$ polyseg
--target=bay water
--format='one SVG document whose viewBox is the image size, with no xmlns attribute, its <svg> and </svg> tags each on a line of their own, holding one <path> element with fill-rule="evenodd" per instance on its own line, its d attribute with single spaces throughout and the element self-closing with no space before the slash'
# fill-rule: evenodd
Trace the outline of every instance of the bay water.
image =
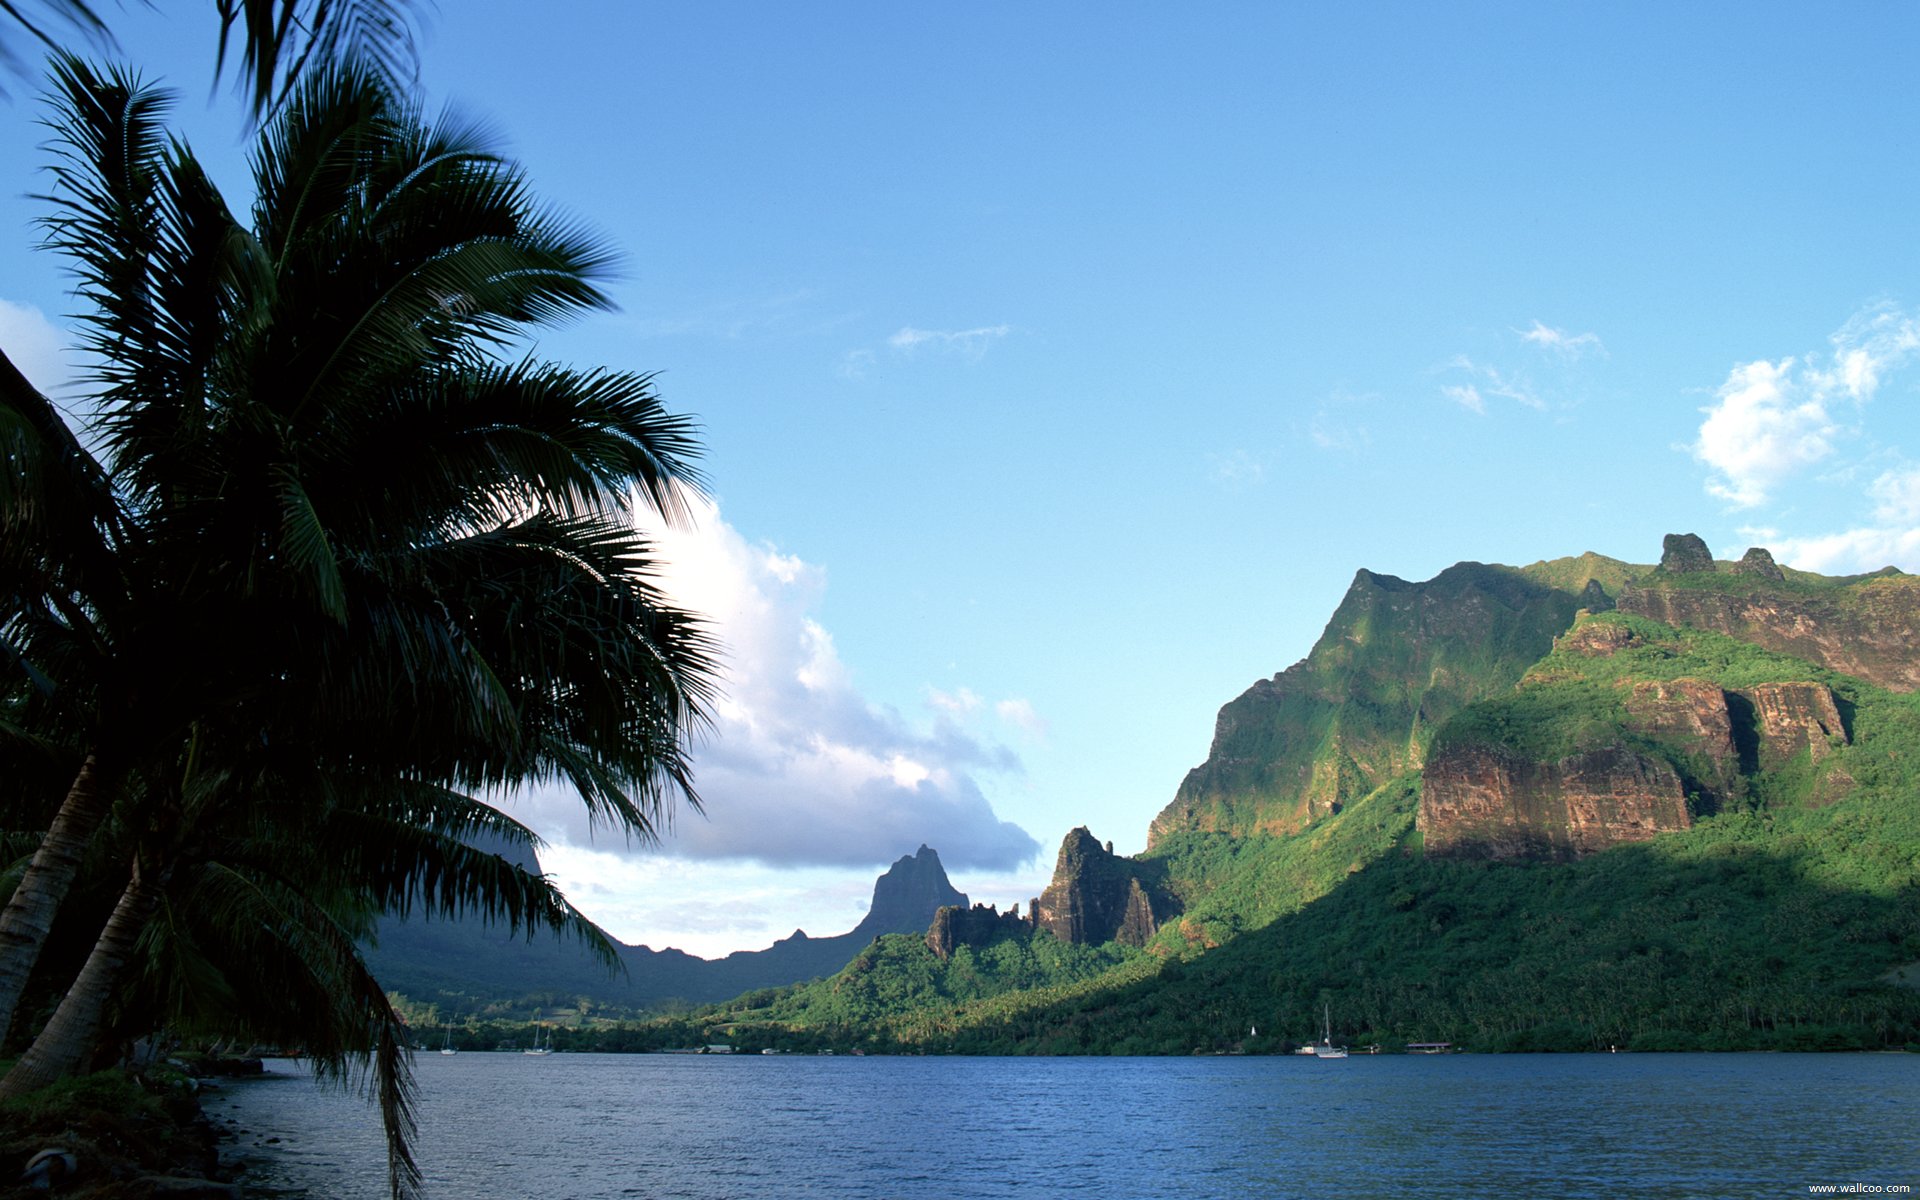
<svg viewBox="0 0 1920 1200">
<path fill-rule="evenodd" d="M 999 1058 L 429 1053 L 419 1056 L 419 1158 L 435 1200 L 646 1197 L 716 1200 L 799 1196 L 935 1200 L 1076 1195 L 1207 1200 L 1218 1197 L 1780 1197 L 1825 1194 L 1920 1195 L 1920 1055 L 1475 1055 L 1314 1058 Z M 361 1096 L 316 1085 L 297 1061 L 270 1061 L 268 1078 L 229 1083 L 207 1097 L 207 1113 L 235 1136 L 222 1153 L 249 1162 L 248 1187 L 317 1200 L 378 1200 L 385 1195 L 385 1156 L 376 1113 Z"/>
</svg>

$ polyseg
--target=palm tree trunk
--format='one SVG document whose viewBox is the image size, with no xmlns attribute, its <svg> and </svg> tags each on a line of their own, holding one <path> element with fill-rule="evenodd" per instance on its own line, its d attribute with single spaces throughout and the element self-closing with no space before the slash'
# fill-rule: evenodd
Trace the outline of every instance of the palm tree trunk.
<svg viewBox="0 0 1920 1200">
<path fill-rule="evenodd" d="M 0 917 L 0 1038 L 10 1029 L 18 1002 L 61 904 L 77 874 L 85 849 L 111 808 L 112 782 L 92 754 L 82 765 L 52 825 Z"/>
<path fill-rule="evenodd" d="M 142 930 L 159 905 L 159 884 L 148 881 L 136 863 L 131 878 L 81 972 L 36 1040 L 0 1083 L 0 1101 L 31 1092 L 81 1070 L 95 1049 L 104 1013 Z"/>
</svg>

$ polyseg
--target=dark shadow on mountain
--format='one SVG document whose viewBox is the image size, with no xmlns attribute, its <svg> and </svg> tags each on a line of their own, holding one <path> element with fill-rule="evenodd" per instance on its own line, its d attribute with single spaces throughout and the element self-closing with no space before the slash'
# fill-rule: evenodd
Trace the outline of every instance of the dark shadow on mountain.
<svg viewBox="0 0 1920 1200">
<path fill-rule="evenodd" d="M 1408 1042 L 1441 1042 L 1487 1050 L 1874 1048 L 1920 1041 L 1920 991 L 1891 983 L 1893 971 L 1920 958 L 1920 890 L 1880 895 L 1811 883 L 1798 857 L 1729 844 L 1678 861 L 1647 845 L 1623 847 L 1567 865 L 1425 860 L 1407 851 L 1376 862 L 1303 909 L 1190 960 L 1169 960 L 1155 976 L 959 1031 L 931 1048 L 959 1052 L 1183 1054 L 1222 1050 L 1243 1042 L 1250 1026 L 1265 1031 L 1252 1050 L 1274 1052 L 1287 1041 L 1316 1041 L 1323 1012 L 1330 1012 L 1336 1041 L 1398 1049 Z"/>
</svg>

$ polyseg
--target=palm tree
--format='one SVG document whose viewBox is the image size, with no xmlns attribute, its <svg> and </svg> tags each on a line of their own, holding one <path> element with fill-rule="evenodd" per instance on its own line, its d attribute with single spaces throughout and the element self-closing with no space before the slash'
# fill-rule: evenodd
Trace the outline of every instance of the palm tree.
<svg viewBox="0 0 1920 1200">
<path fill-rule="evenodd" d="M 374 65 L 395 83 L 410 78 L 417 67 L 417 50 L 406 0 L 212 0 L 219 24 L 216 75 L 224 75 L 230 50 L 238 50 L 240 87 L 255 117 L 265 113 L 308 63 L 356 60 Z M 0 17 L 28 39 L 58 53 L 64 31 L 98 48 L 114 44 L 110 27 L 89 0 L 0 0 Z M 17 69 L 18 58 L 0 38 L 0 65 Z"/>
<path fill-rule="evenodd" d="M 0 695 L 0 763 L 26 807 L 10 825 L 48 829 L 0 917 L 0 1035 L 4 1035 L 22 990 L 95 830 L 106 816 L 117 771 L 89 749 L 93 683 L 83 670 L 98 648 L 89 642 L 97 604 L 123 591 L 118 550 L 126 529 L 107 474 L 79 442 L 56 409 L 0 354 L 0 650 L 13 664 Z M 40 806 L 32 802 L 63 792 L 65 802 Z"/>
<path fill-rule="evenodd" d="M 35 1071 L 55 1041 L 84 1039 L 75 1021 L 105 1018 L 98 1036 L 107 1044 L 125 1044 L 162 1026 L 174 1032 L 300 1046 L 325 1078 L 364 1081 L 387 1127 L 391 1190 L 408 1195 L 419 1182 L 411 1153 L 411 1034 L 367 968 L 357 945 L 377 913 L 419 907 L 436 914 L 475 913 L 529 931 L 541 927 L 577 937 L 610 966 L 615 961 L 611 944 L 544 879 L 467 844 L 477 835 L 523 847 L 535 844 L 531 832 L 488 806 L 442 788 L 387 780 L 318 742 L 232 749 L 205 754 L 229 767 L 205 773 L 167 822 L 168 854 L 147 845 L 148 860 L 167 863 L 150 913 L 128 921 L 128 891 L 68 996 L 100 995 L 100 1003 L 65 1003 L 21 1065 Z"/>
<path fill-rule="evenodd" d="M 697 621 L 665 604 L 629 515 L 634 504 L 676 515 L 692 475 L 692 427 L 662 410 L 646 377 L 499 357 L 524 329 L 606 301 L 594 281 L 611 261 L 602 245 L 532 207 L 523 179 L 466 125 L 428 125 L 369 72 L 351 66 L 310 71 L 260 141 L 251 223 L 236 221 L 186 149 L 163 138 L 164 98 L 128 77 L 67 59 L 59 64 L 51 244 L 75 260 L 100 378 L 98 434 L 112 506 L 99 540 L 113 571 L 41 573 L 48 596 L 26 589 L 0 617 L 22 629 L 15 656 L 50 681 L 42 724 L 87 750 L 118 809 L 110 834 L 132 855 L 127 886 L 82 979 L 0 1091 L 14 1092 L 84 1063 L 122 972 L 169 896 L 239 843 L 213 833 L 263 821 L 256 839 L 313 818 L 290 769 L 238 770 L 268 748 L 302 750 L 314 768 L 355 780 L 353 801 L 318 805 L 341 822 L 410 788 L 454 797 L 549 778 L 570 783 L 597 821 L 648 838 L 691 788 L 684 748 L 706 700 L 712 648 Z M 382 904 L 443 868 L 454 831 L 434 817 L 421 826 L 443 839 L 380 883 L 329 865 L 314 886 Z M 475 883 L 459 901 L 514 916 L 499 894 Z"/>
</svg>

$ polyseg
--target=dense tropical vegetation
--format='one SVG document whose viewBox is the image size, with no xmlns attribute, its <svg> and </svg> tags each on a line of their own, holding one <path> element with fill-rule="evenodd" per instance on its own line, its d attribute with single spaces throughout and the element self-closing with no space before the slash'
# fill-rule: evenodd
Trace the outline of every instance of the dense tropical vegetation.
<svg viewBox="0 0 1920 1200">
<path fill-rule="evenodd" d="M 23 788 L 6 798 L 6 828 L 50 830 L 31 860 L 18 865 L 0 931 L 0 1012 L 40 1030 L 0 1088 L 13 1096 L 80 1069 L 164 1022 L 302 1045 L 332 1072 L 363 1062 L 386 1117 L 396 1192 L 410 1188 L 407 1032 L 354 945 L 375 914 L 414 906 L 572 932 L 606 954 L 606 940 L 542 879 L 466 844 L 480 834 L 528 846 L 533 834 L 487 802 L 524 783 L 568 786 L 596 820 L 644 838 L 691 788 L 685 746 L 706 702 L 712 647 L 697 620 L 665 603 L 632 510 L 679 515 L 697 449 L 689 423 L 664 411 L 646 377 L 518 358 L 514 342 L 531 328 L 603 304 L 608 248 L 534 204 L 525 180 L 467 124 L 429 121 L 375 72 L 353 62 L 309 68 L 259 140 L 249 217 L 235 217 L 186 146 L 166 137 L 167 95 L 128 75 L 64 57 L 55 70 L 56 153 L 47 243 L 74 263 L 96 375 L 93 416 L 79 435 L 11 368 L 0 379 L 5 588 L 0 630 L 9 658 L 0 753 Z M 83 962 L 41 948 L 92 944 Z"/>
<path fill-rule="evenodd" d="M 1112 1053 L 1274 1052 L 1314 1038 L 1322 1010 L 1331 1010 L 1336 1039 L 1392 1047 L 1419 1040 L 1490 1050 L 1878 1048 L 1920 1043 L 1920 994 L 1912 977 L 1920 943 L 1920 696 L 1892 692 L 1728 637 L 1611 612 L 1592 619 L 1632 635 L 1625 649 L 1600 657 L 1557 648 L 1533 667 L 1518 690 L 1462 709 L 1433 741 L 1496 743 L 1545 761 L 1629 736 L 1694 779 L 1708 774 L 1687 743 L 1631 733 L 1621 702 L 1626 685 L 1649 680 L 1704 679 L 1730 689 L 1786 681 L 1829 685 L 1846 715 L 1849 740 L 1750 768 L 1717 806 L 1701 797 L 1695 827 L 1569 863 L 1472 861 L 1425 856 L 1417 820 L 1421 775 L 1404 774 L 1297 834 L 1276 836 L 1194 832 L 1164 836 L 1146 856 L 1184 907 L 1143 950 L 1062 946 L 1046 933 L 1012 935 L 941 961 L 920 939 L 885 938 L 837 978 L 751 996 L 695 1015 L 710 1032 L 753 1044 L 856 1045 L 913 1052 Z"/>
</svg>

